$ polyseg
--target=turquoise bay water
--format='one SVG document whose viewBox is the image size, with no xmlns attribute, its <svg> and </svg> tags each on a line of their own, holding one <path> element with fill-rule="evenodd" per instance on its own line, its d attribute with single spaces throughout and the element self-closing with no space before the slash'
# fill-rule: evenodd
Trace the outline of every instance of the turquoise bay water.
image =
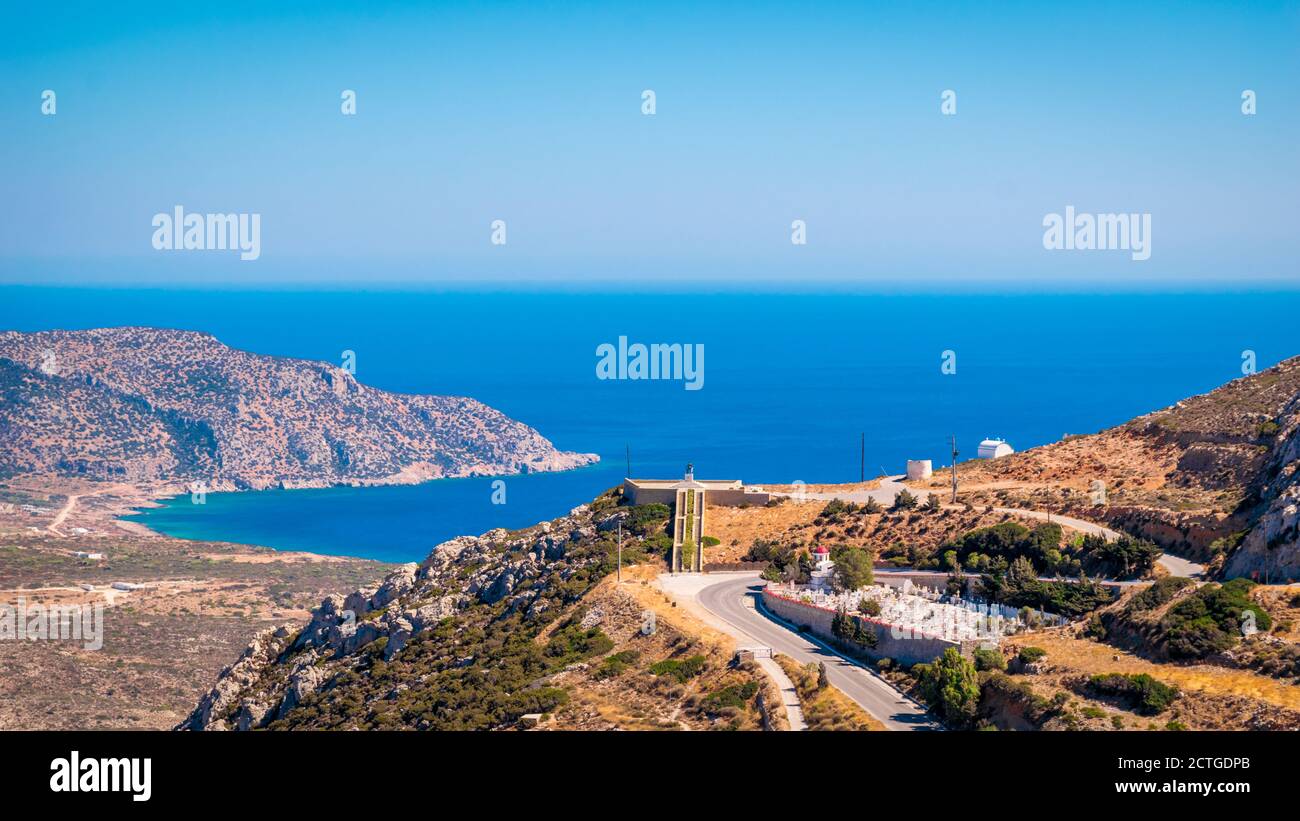
<svg viewBox="0 0 1300 821">
<path fill-rule="evenodd" d="M 201 506 L 184 496 L 138 514 L 139 521 L 167 534 L 398 561 L 419 560 L 444 538 L 551 519 L 623 479 L 628 446 L 635 476 L 677 476 L 690 460 L 700 476 L 761 482 L 846 482 L 858 479 L 860 436 L 865 432 L 867 476 L 899 471 L 908 457 L 946 462 L 948 435 L 954 433 L 965 459 L 985 436 L 1003 436 L 1019 449 L 1054 441 L 1064 434 L 1094 432 L 1241 376 L 1242 350 L 1254 350 L 1260 368 L 1300 352 L 1296 318 L 1300 293 L 1087 294 L 628 293 L 156 290 L 0 287 L 0 328 L 19 330 L 148 325 L 209 331 L 228 345 L 256 352 L 340 362 L 343 350 L 356 351 L 357 379 L 390 391 L 471 395 L 534 427 L 563 449 L 600 453 L 602 464 L 569 473 L 506 477 L 506 505 L 493 504 L 491 478 L 448 480 L 413 486 L 210 494 Z M 603 381 L 596 379 L 596 347 L 622 336 L 632 341 L 705 345 L 704 389 L 688 392 L 679 381 Z M 943 350 L 956 352 L 957 374 L 944 376 L 939 368 Z"/>
</svg>

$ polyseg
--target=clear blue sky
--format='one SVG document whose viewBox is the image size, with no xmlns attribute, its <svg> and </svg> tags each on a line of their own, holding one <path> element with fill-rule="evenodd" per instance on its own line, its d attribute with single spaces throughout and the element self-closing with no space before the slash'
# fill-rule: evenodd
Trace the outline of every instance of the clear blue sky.
<svg viewBox="0 0 1300 821">
<path fill-rule="evenodd" d="M 347 4 L 173 3 L 5 6 L 0 13 L 0 281 L 313 282 L 352 280 L 728 280 L 898 282 L 918 278 L 1050 283 L 1071 280 L 1190 282 L 1300 279 L 1300 3 L 1067 4 L 1053 3 L 886 4 L 655 3 L 633 12 L 616 3 Z M 263 257 L 244 263 L 229 255 L 158 253 L 150 245 L 152 215 L 180 203 L 192 211 L 260 212 Z M 1070 205 L 1087 212 L 1151 212 L 1153 257 L 1137 264 L 1124 253 L 1052 253 L 1042 249 L 1042 217 Z M 508 246 L 489 244 L 489 223 L 499 217 L 508 223 Z M 807 220 L 809 245 L 790 245 L 790 221 Z M 338 112 L 343 88 L 358 92 L 356 117 Z M 957 116 L 939 114 L 942 90 L 958 92 Z M 1258 115 L 1240 114 L 1241 90 L 1257 91 Z M 57 91 L 58 115 L 41 116 L 40 94 Z M 641 91 L 657 92 L 658 114 L 641 115 Z"/>
</svg>

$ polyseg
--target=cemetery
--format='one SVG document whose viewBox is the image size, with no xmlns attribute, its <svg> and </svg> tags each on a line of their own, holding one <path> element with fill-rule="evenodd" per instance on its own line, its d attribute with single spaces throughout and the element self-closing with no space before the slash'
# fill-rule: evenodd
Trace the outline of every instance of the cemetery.
<svg viewBox="0 0 1300 821">
<path fill-rule="evenodd" d="M 931 662 L 951 646 L 969 658 L 977 647 L 995 646 L 1005 637 L 1032 627 L 1064 625 L 1064 617 L 1035 610 L 1024 611 L 996 603 L 972 601 L 905 580 L 900 588 L 874 584 L 854 591 L 836 592 L 814 585 L 771 584 L 761 594 L 764 608 L 794 626 L 841 645 L 847 644 L 863 655 L 874 659 L 887 658 L 906 664 Z"/>
</svg>

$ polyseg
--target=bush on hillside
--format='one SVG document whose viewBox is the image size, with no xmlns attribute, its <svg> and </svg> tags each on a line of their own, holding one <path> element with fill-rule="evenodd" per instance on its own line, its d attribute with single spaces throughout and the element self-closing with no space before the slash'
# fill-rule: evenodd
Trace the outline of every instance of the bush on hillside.
<svg viewBox="0 0 1300 821">
<path fill-rule="evenodd" d="M 1264 609 L 1250 599 L 1249 592 L 1256 584 L 1246 579 L 1235 579 L 1222 584 L 1207 584 L 1191 595 L 1171 607 L 1161 622 L 1167 652 L 1173 659 L 1198 659 L 1224 651 L 1235 645 L 1243 632 L 1243 627 L 1252 622 L 1257 631 L 1266 631 L 1272 626 L 1272 619 Z"/>
<path fill-rule="evenodd" d="M 1085 535 L 1080 542 L 1078 549 L 1084 569 L 1091 575 L 1119 579 L 1139 578 L 1148 575 L 1162 553 L 1161 548 L 1149 541 L 1123 535 L 1112 541 L 1096 535 Z"/>
<path fill-rule="evenodd" d="M 1179 695 L 1178 688 L 1159 681 L 1147 674 L 1133 674 L 1112 673 L 1095 675 L 1089 679 L 1088 686 L 1093 692 L 1104 696 L 1117 697 L 1143 715 L 1155 715 L 1166 710 Z"/>
<path fill-rule="evenodd" d="M 912 671 L 918 675 L 922 695 L 927 703 L 952 727 L 965 728 L 973 725 L 980 696 L 980 686 L 977 672 L 973 663 L 965 658 L 953 647 L 948 647 L 940 657 L 930 664 L 917 664 Z"/>
<path fill-rule="evenodd" d="M 1135 612 L 1156 609 L 1171 601 L 1179 591 L 1193 584 L 1192 579 L 1181 577 L 1167 577 L 1158 580 L 1150 586 L 1136 594 L 1130 599 L 1126 607 L 1130 611 Z"/>
<path fill-rule="evenodd" d="M 1018 657 L 1019 661 L 1023 664 L 1031 664 L 1039 661 L 1046 657 L 1047 653 L 1042 647 L 1030 646 L 1020 650 Z"/>
<path fill-rule="evenodd" d="M 647 536 L 657 531 L 662 532 L 667 526 L 672 511 L 666 504 L 655 503 L 631 506 L 625 525 L 627 530 L 636 535 Z"/>
<path fill-rule="evenodd" d="M 655 676 L 672 678 L 683 684 L 702 673 L 705 668 L 706 658 L 702 655 L 694 655 L 684 659 L 667 658 L 650 666 L 649 672 Z"/>
<path fill-rule="evenodd" d="M 911 492 L 906 489 L 902 489 L 896 495 L 891 509 L 898 511 L 915 509 L 918 505 L 917 499 Z"/>
</svg>

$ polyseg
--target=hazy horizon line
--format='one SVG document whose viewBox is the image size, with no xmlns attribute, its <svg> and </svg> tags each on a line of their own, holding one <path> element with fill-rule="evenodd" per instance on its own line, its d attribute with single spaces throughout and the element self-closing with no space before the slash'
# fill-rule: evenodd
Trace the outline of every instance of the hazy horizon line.
<svg viewBox="0 0 1300 821">
<path fill-rule="evenodd" d="M 1027 281 L 1022 277 L 952 278 L 916 276 L 896 279 L 877 278 L 863 279 L 804 279 L 797 281 L 779 279 L 691 278 L 608 278 L 539 279 L 457 278 L 416 280 L 400 279 L 325 279 L 311 282 L 297 279 L 267 279 L 254 282 L 229 279 L 208 279 L 183 281 L 64 279 L 49 281 L 0 278 L 0 290 L 129 290 L 163 292 L 221 291 L 226 292 L 336 292 L 343 291 L 497 293 L 614 293 L 821 294 L 844 294 L 941 295 L 945 293 L 1036 294 L 1131 294 L 1300 293 L 1300 280 L 1204 278 L 1173 281 L 1166 279 L 1061 278 Z"/>
</svg>

